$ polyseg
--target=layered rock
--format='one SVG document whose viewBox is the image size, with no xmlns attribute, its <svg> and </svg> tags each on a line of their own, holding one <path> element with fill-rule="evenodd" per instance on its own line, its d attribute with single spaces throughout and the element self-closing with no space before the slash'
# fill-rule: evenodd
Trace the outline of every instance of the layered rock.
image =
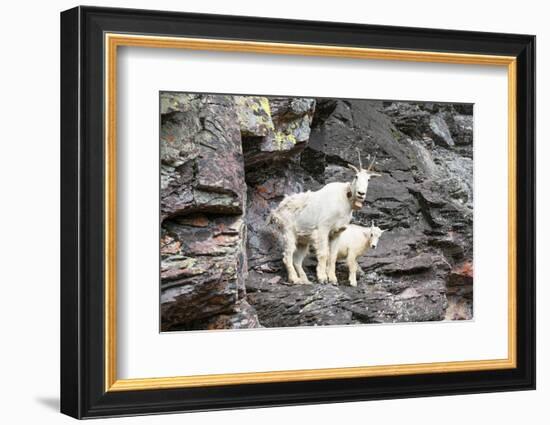
<svg viewBox="0 0 550 425">
<path fill-rule="evenodd" d="M 318 325 L 469 319 L 473 317 L 473 231 L 473 124 L 472 105 L 244 96 L 164 94 L 161 100 L 161 214 L 163 218 L 161 247 L 162 307 L 163 329 L 205 329 Z M 359 259 L 363 271 L 357 288 L 347 287 L 347 270 L 339 265 L 337 271 L 341 285 L 287 285 L 277 232 L 266 224 L 268 213 L 288 194 L 317 189 L 332 181 L 351 181 L 354 173 L 347 168 L 348 163 L 357 164 L 357 147 L 364 165 L 376 157 L 375 168 L 383 176 L 371 179 L 364 208 L 354 213 L 353 222 L 367 226 L 373 222 L 387 231 L 380 240 L 378 247 Z M 315 263 L 313 255 L 304 263 L 311 280 L 315 281 Z"/>
<path fill-rule="evenodd" d="M 162 219 L 195 212 L 242 214 L 245 197 L 244 174 L 240 131 L 233 96 L 210 95 L 161 94 L 161 112 L 166 111 L 161 117 L 160 151 L 161 163 L 161 183 L 160 194 Z"/>
<path fill-rule="evenodd" d="M 254 309 L 245 302 L 245 281 L 247 274 L 245 225 L 243 216 L 246 197 L 241 137 L 234 98 L 230 96 L 173 94 L 164 92 L 161 96 L 161 220 L 161 326 L 163 330 L 255 327 L 259 326 Z"/>
<path fill-rule="evenodd" d="M 249 301 L 256 306 L 260 321 L 265 327 L 339 325 L 350 324 L 424 321 L 443 320 L 447 306 L 445 292 L 445 283 L 441 280 L 417 275 L 412 282 L 397 282 L 382 275 L 368 277 L 377 282 L 373 284 L 361 284 L 357 287 L 314 284 L 315 285 L 289 285 L 281 279 L 258 276 L 248 283 Z"/>
<path fill-rule="evenodd" d="M 315 107 L 315 100 L 303 98 L 284 98 L 240 96 L 236 96 L 237 110 L 243 142 L 243 148 L 245 152 L 245 165 L 247 169 L 269 162 L 287 160 L 301 151 L 309 138 L 311 124 Z"/>
<path fill-rule="evenodd" d="M 225 216 L 190 215 L 163 222 L 161 240 L 161 311 L 164 330 L 191 327 L 195 328 L 203 321 L 219 314 L 226 314 L 232 311 L 234 304 L 244 297 L 247 268 L 245 249 L 244 221 L 241 216 Z"/>
<path fill-rule="evenodd" d="M 310 137 L 304 150 L 291 160 L 247 172 L 248 195 L 247 212 L 248 248 L 250 275 L 246 282 L 250 301 L 256 308 L 263 326 L 283 326 L 455 319 L 468 319 L 472 317 L 471 296 L 463 291 L 455 292 L 449 278 L 458 265 L 470 261 L 473 255 L 472 231 L 473 207 L 471 143 L 472 139 L 471 115 L 464 115 L 467 105 L 459 113 L 452 105 L 420 104 L 350 100 L 317 99 Z M 347 168 L 348 163 L 358 164 L 356 148 L 360 149 L 363 165 L 376 156 L 375 168 L 382 176 L 371 180 L 364 208 L 354 214 L 353 222 L 367 226 L 374 222 L 386 230 L 376 250 L 370 251 L 358 261 L 365 272 L 359 279 L 359 288 L 347 287 L 347 270 L 338 265 L 339 287 L 312 286 L 288 286 L 277 238 L 265 225 L 266 216 L 286 194 L 318 189 L 331 181 L 351 181 L 354 173 Z M 315 282 L 314 261 L 311 257 L 306 263 L 306 271 Z"/>
</svg>

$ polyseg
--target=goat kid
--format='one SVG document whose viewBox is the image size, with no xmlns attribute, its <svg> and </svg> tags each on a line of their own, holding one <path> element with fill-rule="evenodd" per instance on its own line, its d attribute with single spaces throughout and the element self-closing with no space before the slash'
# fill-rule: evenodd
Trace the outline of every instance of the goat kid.
<svg viewBox="0 0 550 425">
<path fill-rule="evenodd" d="M 367 169 L 363 169 L 359 156 L 359 169 L 351 164 L 347 165 L 357 173 L 351 183 L 336 182 L 327 184 L 318 191 L 310 191 L 286 196 L 276 209 L 271 213 L 268 221 L 276 224 L 281 233 L 284 247 L 283 259 L 288 275 L 289 283 L 310 283 L 304 270 L 302 264 L 309 251 L 309 246 L 313 245 L 317 259 L 317 267 L 316 272 L 318 281 L 325 284 L 328 280 L 327 271 L 329 251 L 329 237 L 333 236 L 347 227 L 352 217 L 352 211 L 362 208 L 367 192 L 370 177 L 381 175 L 371 171 L 375 158 Z"/>
<path fill-rule="evenodd" d="M 382 230 L 373 223 L 370 228 L 352 224 L 348 225 L 346 229 L 335 236 L 330 242 L 330 248 L 328 278 L 330 283 L 334 284 L 338 284 L 335 272 L 337 260 L 346 259 L 347 264 L 349 271 L 349 282 L 351 286 L 357 286 L 356 276 L 358 267 L 357 258 L 364 254 L 369 249 L 375 249 L 382 234 L 386 230 Z"/>
</svg>

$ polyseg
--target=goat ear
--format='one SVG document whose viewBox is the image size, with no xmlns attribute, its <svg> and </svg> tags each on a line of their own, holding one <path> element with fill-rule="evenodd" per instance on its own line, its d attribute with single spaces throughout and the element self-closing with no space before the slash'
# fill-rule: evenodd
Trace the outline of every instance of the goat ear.
<svg viewBox="0 0 550 425">
<path fill-rule="evenodd" d="M 349 168 L 356 172 L 357 173 L 359 173 L 359 171 L 355 166 L 351 164 L 347 164 L 348 168 Z"/>
<path fill-rule="evenodd" d="M 381 177 L 382 175 L 378 173 L 374 172 L 370 172 L 368 173 L 370 177 Z"/>
</svg>

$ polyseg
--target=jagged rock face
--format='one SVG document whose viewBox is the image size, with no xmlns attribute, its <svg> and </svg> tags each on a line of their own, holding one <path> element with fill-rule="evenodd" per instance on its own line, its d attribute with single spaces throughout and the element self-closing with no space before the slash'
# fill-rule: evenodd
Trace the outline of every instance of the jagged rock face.
<svg viewBox="0 0 550 425">
<path fill-rule="evenodd" d="M 177 96 L 169 95 L 167 99 L 161 98 L 161 104 L 168 113 L 161 115 L 162 122 L 160 140 L 161 172 L 161 219 L 196 212 L 242 214 L 245 195 L 244 174 L 240 131 L 233 96 L 207 95 L 190 95 L 182 94 Z"/>
<path fill-rule="evenodd" d="M 164 92 L 161 96 L 161 220 L 161 329 L 166 330 L 215 328 L 222 326 L 237 328 L 258 326 L 254 311 L 244 300 L 247 269 L 245 246 L 246 240 L 244 218 L 246 192 L 240 127 L 239 127 L 234 96 L 173 94 Z"/>
<path fill-rule="evenodd" d="M 162 288 L 161 294 L 163 329 L 206 329 L 346 324 L 412 321 L 472 319 L 473 257 L 472 225 L 473 215 L 473 113 L 471 105 L 461 105 L 351 100 L 164 94 L 161 100 L 162 125 L 161 136 Z M 339 285 L 289 285 L 282 261 L 282 252 L 277 233 L 266 224 L 267 215 L 288 194 L 317 189 L 332 181 L 351 181 L 354 173 L 346 167 L 348 163 L 358 165 L 357 147 L 364 167 L 376 156 L 374 167 L 382 176 L 371 179 L 364 208 L 354 213 L 353 223 L 368 226 L 373 223 L 386 230 L 377 247 L 358 259 L 363 272 L 355 289 L 347 285 L 347 268 L 338 264 Z M 315 283 L 315 260 L 312 254 L 305 262 L 305 270 Z"/>
<path fill-rule="evenodd" d="M 245 297 L 245 281 L 247 273 L 247 266 L 245 250 L 245 227 L 241 216 L 229 216 L 197 215 L 193 214 L 170 220 L 165 220 L 161 229 L 161 308 L 163 330 L 172 330 L 191 326 L 195 328 L 219 314 L 227 315 L 233 311 L 234 305 Z"/>
<path fill-rule="evenodd" d="M 464 114 L 469 109 L 455 110 L 452 105 L 432 105 L 391 102 L 317 99 L 309 141 L 303 152 L 290 161 L 246 172 L 246 180 L 249 188 L 247 205 L 248 249 L 250 276 L 246 284 L 250 302 L 256 307 L 261 323 L 265 326 L 284 326 L 434 320 L 472 318 L 471 283 L 460 283 L 471 289 L 456 291 L 449 279 L 457 265 L 471 260 L 473 256 L 472 231 L 473 209 L 472 117 Z M 358 260 L 364 272 L 357 288 L 347 287 L 347 270 L 340 264 L 337 271 L 341 285 L 336 288 L 321 286 L 288 286 L 277 239 L 265 226 L 265 219 L 270 210 L 287 194 L 317 189 L 332 181 L 352 181 L 353 172 L 346 167 L 347 163 L 357 164 L 357 147 L 364 165 L 376 155 L 375 169 L 383 175 L 371 179 L 364 208 L 354 213 L 352 222 L 367 226 L 373 223 L 388 231 L 384 233 L 377 247 Z M 315 280 L 314 259 L 306 261 L 306 270 L 311 280 Z M 461 126 L 447 123 L 466 123 Z"/>
<path fill-rule="evenodd" d="M 303 149 L 309 138 L 315 105 L 315 99 L 297 98 L 276 98 L 237 96 L 237 108 L 242 137 L 243 148 L 245 152 L 244 162 L 247 170 L 260 166 L 268 162 L 289 160 Z"/>
<path fill-rule="evenodd" d="M 289 285 L 280 278 L 266 278 L 265 274 L 256 276 L 248 282 L 247 288 L 249 301 L 256 306 L 260 322 L 265 327 L 338 325 L 349 324 L 401 322 L 411 322 L 441 320 L 445 313 L 447 306 L 444 281 L 419 275 L 411 282 L 401 282 L 378 276 L 370 276 L 366 279 L 377 281 L 373 284 L 361 284 L 355 287 L 345 285 L 339 286 L 315 284 L 311 285 Z"/>
</svg>

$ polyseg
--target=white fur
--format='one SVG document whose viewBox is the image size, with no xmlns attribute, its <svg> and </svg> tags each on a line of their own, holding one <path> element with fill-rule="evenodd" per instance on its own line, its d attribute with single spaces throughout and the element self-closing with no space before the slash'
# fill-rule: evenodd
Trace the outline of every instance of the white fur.
<svg viewBox="0 0 550 425">
<path fill-rule="evenodd" d="M 302 263 L 309 250 L 310 243 L 315 248 L 317 259 L 317 278 L 320 283 L 326 283 L 328 279 L 327 272 L 327 267 L 329 251 L 329 236 L 345 229 L 351 220 L 352 210 L 360 208 L 366 196 L 369 178 L 377 174 L 361 169 L 357 173 L 352 183 L 335 182 L 326 185 L 318 191 L 294 194 L 286 197 L 270 215 L 270 220 L 278 225 L 281 232 L 284 245 L 283 260 L 287 270 L 289 282 L 294 283 L 310 283 L 302 267 Z"/>
<path fill-rule="evenodd" d="M 368 228 L 357 225 L 349 224 L 346 229 L 332 238 L 330 244 L 329 268 L 328 273 L 329 283 L 338 284 L 335 273 L 336 265 L 336 261 L 342 259 L 346 259 L 349 271 L 349 282 L 351 286 L 357 286 L 356 274 L 358 269 L 357 258 L 364 254 L 370 248 L 375 249 L 378 243 L 380 237 L 384 231 L 377 227 L 373 226 Z"/>
</svg>

